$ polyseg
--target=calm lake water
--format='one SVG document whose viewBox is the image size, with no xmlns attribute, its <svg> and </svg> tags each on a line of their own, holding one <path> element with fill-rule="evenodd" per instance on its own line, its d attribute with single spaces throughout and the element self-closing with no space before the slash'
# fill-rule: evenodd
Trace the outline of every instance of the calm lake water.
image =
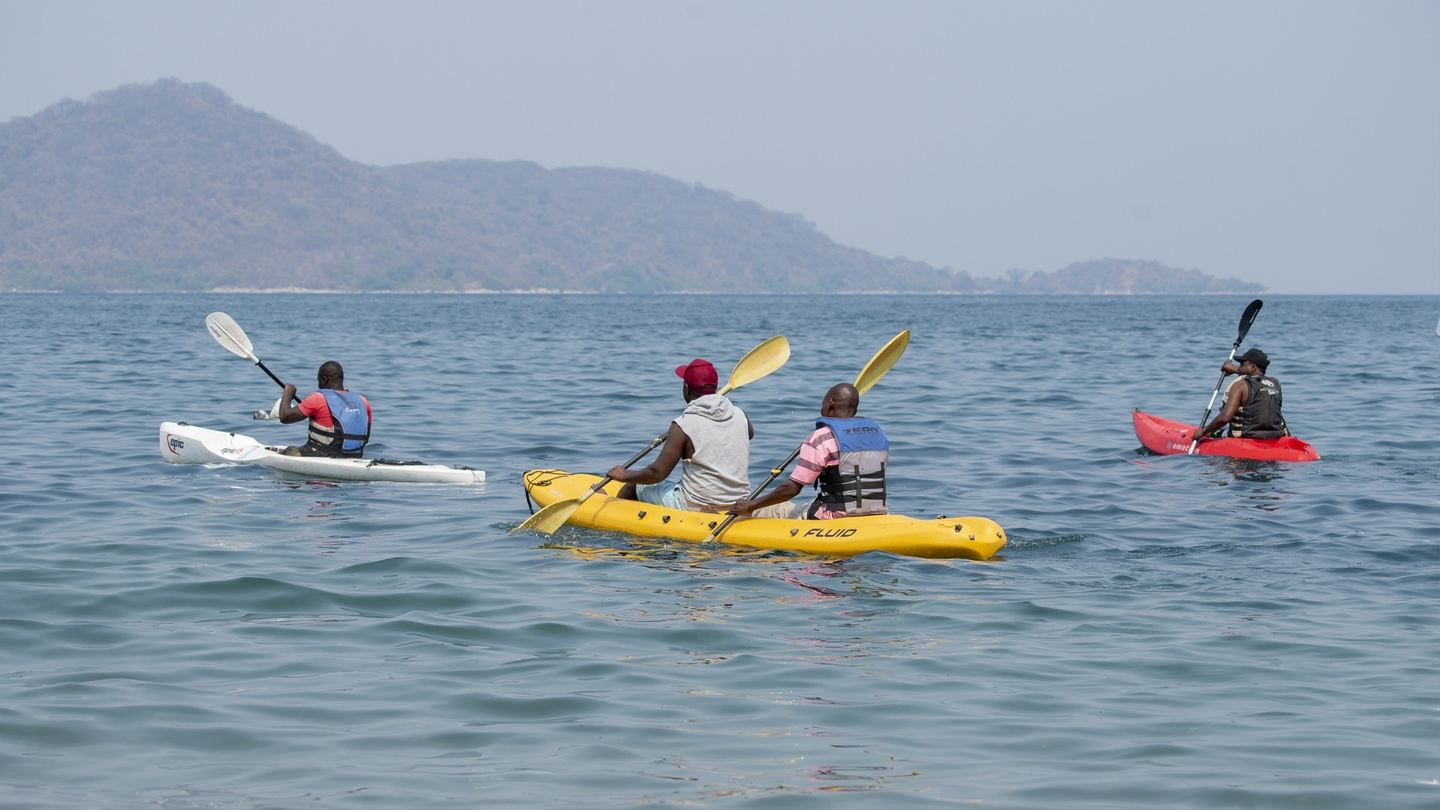
<svg viewBox="0 0 1440 810">
<path fill-rule="evenodd" d="M 1414 808 L 1440 808 L 1440 347 L 1434 331 L 1440 297 L 1269 297 L 1247 343 L 1265 348 L 1285 389 L 1288 420 L 1325 458 L 1294 466 L 1143 454 L 1130 428 L 1130 408 L 1198 421 L 1247 298 L 262 295 L 10 295 L 0 295 L 4 467 L 0 468 L 0 801 L 5 808 L 581 807 Z M 760 339 L 783 332 L 794 346 L 789 366 L 733 395 L 754 420 L 753 481 L 805 436 L 824 389 L 851 376 L 900 328 L 915 332 L 908 353 L 861 405 L 892 437 L 892 506 L 911 515 L 986 514 L 1007 528 L 1011 544 L 993 562 L 931 561 L 872 554 L 844 560 L 648 542 L 568 527 L 551 538 L 506 533 L 527 514 L 518 476 L 532 466 L 601 471 L 633 454 L 682 407 L 673 366 L 703 355 L 724 373 Z M 212 309 L 234 315 L 270 368 L 308 390 L 320 361 L 337 358 L 376 409 L 374 454 L 474 465 L 490 474 L 484 488 L 286 481 L 265 470 L 165 465 L 157 454 L 157 423 L 171 419 L 298 443 L 304 426 L 250 421 L 278 392 L 260 371 L 216 346 L 202 324 Z"/>
</svg>

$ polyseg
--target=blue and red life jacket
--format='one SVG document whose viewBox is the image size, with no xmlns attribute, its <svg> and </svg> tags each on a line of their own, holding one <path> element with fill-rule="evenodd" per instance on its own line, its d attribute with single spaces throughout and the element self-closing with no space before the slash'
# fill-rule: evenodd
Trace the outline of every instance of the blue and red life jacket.
<svg viewBox="0 0 1440 810">
<path fill-rule="evenodd" d="M 308 443 L 316 449 L 338 456 L 357 457 L 363 455 L 363 450 L 370 437 L 370 420 L 365 403 L 359 395 L 352 392 L 332 389 L 319 389 L 326 402 L 333 424 L 332 428 L 320 427 L 313 418 L 309 423 Z"/>
</svg>

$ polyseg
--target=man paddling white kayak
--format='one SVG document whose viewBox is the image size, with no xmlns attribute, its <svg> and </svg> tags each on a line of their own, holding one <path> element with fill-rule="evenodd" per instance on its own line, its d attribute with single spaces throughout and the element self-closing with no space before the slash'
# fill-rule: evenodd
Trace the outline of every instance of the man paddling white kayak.
<svg viewBox="0 0 1440 810">
<path fill-rule="evenodd" d="M 163 422 L 160 431 L 160 447 L 163 460 L 172 463 L 224 463 L 257 464 L 287 473 L 342 480 L 454 483 L 483 483 L 485 472 L 465 467 L 453 468 L 407 461 L 367 460 L 359 457 L 368 439 L 372 414 L 367 399 L 344 389 L 343 370 L 334 360 L 322 366 L 316 377 L 321 390 L 294 407 L 296 389 L 271 372 L 255 353 L 248 335 L 227 313 L 213 312 L 206 317 L 207 330 L 225 350 L 248 360 L 267 374 L 285 392 L 273 410 L 278 420 L 283 405 L 292 422 L 311 417 L 312 437 L 323 453 L 309 454 L 305 448 L 280 448 L 265 446 L 251 437 L 192 426 L 182 422 Z M 330 452 L 337 440 L 342 453 L 349 447 L 349 457 L 336 457 Z M 324 389 L 331 385 L 330 395 L 340 394 L 334 406 Z M 335 413 L 342 417 L 337 430 Z"/>
<path fill-rule="evenodd" d="M 345 389 L 343 367 L 333 359 L 322 364 L 317 372 L 317 391 L 298 401 L 294 384 L 285 383 L 280 403 L 278 421 L 288 424 L 306 419 L 310 422 L 306 444 L 284 448 L 282 453 L 293 456 L 361 457 L 370 437 L 373 416 L 370 404 L 364 396 Z"/>
</svg>

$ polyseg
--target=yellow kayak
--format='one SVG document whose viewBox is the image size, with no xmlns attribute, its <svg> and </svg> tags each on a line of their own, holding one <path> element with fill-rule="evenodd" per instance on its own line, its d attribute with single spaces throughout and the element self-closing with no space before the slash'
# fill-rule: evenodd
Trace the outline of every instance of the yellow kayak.
<svg viewBox="0 0 1440 810">
<path fill-rule="evenodd" d="M 928 558 L 989 559 L 1007 543 L 1003 528 L 989 518 L 970 516 L 924 520 L 898 515 L 874 515 L 826 520 L 744 518 L 734 521 L 717 540 L 722 543 L 766 549 L 786 550 L 829 556 L 850 556 L 873 551 Z M 568 522 L 583 527 L 701 543 L 724 515 L 684 511 L 614 497 L 622 485 L 611 481 L 604 490 L 581 505 Z M 528 496 L 541 508 L 560 500 L 581 498 L 601 477 L 557 470 L 530 470 L 522 476 Z"/>
</svg>

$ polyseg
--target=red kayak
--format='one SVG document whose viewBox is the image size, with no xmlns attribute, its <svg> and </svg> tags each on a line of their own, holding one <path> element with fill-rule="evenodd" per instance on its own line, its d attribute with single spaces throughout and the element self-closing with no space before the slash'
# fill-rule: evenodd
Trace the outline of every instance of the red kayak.
<svg viewBox="0 0 1440 810">
<path fill-rule="evenodd" d="M 1270 461 L 1316 461 L 1321 457 L 1312 445 L 1292 436 L 1271 439 L 1223 438 L 1201 440 L 1196 451 L 1196 455 L 1224 456 L 1244 459 Z M 1135 432 L 1144 447 L 1154 453 L 1166 455 L 1182 455 L 1187 453 L 1195 426 L 1148 414 L 1136 409 L 1132 413 Z"/>
</svg>

